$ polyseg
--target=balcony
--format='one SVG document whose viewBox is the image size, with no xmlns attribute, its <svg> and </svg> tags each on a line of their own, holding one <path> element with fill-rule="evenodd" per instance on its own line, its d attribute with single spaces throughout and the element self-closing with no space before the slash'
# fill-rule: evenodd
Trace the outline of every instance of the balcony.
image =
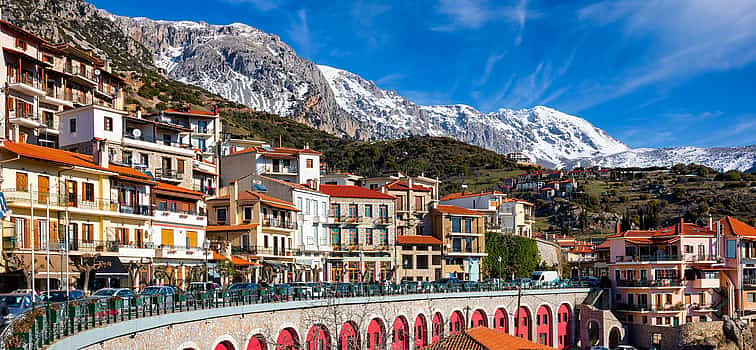
<svg viewBox="0 0 756 350">
<path fill-rule="evenodd" d="M 116 200 L 101 198 L 91 198 L 66 194 L 54 193 L 35 191 L 31 192 L 27 191 L 21 191 L 17 189 L 7 189 L 2 191 L 9 206 L 29 206 L 32 201 L 36 207 L 43 207 L 49 204 L 51 207 L 100 211 L 146 216 L 150 216 L 150 207 L 146 205 L 136 204 L 121 203 Z"/>
<path fill-rule="evenodd" d="M 87 69 L 87 67 L 64 65 L 63 72 L 69 74 L 75 82 L 88 87 L 95 87 L 97 84 L 94 79 L 93 73 L 93 69 Z"/>
<path fill-rule="evenodd" d="M 165 208 L 161 208 L 155 205 L 152 209 L 154 219 L 158 221 L 178 224 L 198 226 L 205 226 L 207 222 L 206 212 L 194 210 L 189 211 L 185 211 L 177 209 Z"/>
<path fill-rule="evenodd" d="M 67 100 L 64 93 L 60 92 L 60 90 L 55 86 L 51 84 L 48 84 L 45 91 L 45 95 L 40 98 L 40 101 L 49 104 L 62 106 L 69 107 L 73 107 L 73 103 Z"/>
<path fill-rule="evenodd" d="M 18 110 L 9 111 L 9 118 L 11 123 L 20 125 L 29 128 L 36 128 L 42 126 L 42 117 L 38 114 L 20 111 Z"/>
<path fill-rule="evenodd" d="M 207 196 L 213 196 L 217 193 L 216 192 L 215 188 L 207 186 L 194 185 L 192 190 L 203 193 Z"/>
<path fill-rule="evenodd" d="M 99 82 L 95 91 L 95 93 L 97 93 L 101 97 L 105 99 L 112 100 L 117 94 L 117 89 L 114 87 L 110 85 L 104 84 L 103 82 Z"/>
<path fill-rule="evenodd" d="M 200 260 L 204 260 L 206 257 L 204 248 L 200 247 L 188 247 L 184 245 L 164 245 L 160 244 L 162 245 L 157 246 L 155 252 L 155 256 L 158 258 L 185 259 Z"/>
<path fill-rule="evenodd" d="M 349 243 L 343 244 L 332 244 L 333 251 L 344 252 L 353 252 L 357 253 L 362 252 L 383 252 L 388 251 L 388 244 L 384 242 L 379 242 L 376 244 L 353 244 Z"/>
<path fill-rule="evenodd" d="M 182 155 L 190 158 L 194 158 L 194 152 L 190 149 L 190 145 L 169 141 L 161 140 L 157 140 L 153 138 L 143 137 L 145 136 L 136 137 L 130 134 L 127 134 L 123 136 L 124 145 L 154 151 Z"/>
<path fill-rule="evenodd" d="M 155 170 L 154 177 L 165 181 L 176 182 L 182 182 L 184 173 L 180 173 L 174 169 L 163 169 L 159 168 Z"/>
<path fill-rule="evenodd" d="M 298 227 L 296 221 L 288 221 L 282 220 L 275 218 L 266 218 L 263 222 L 263 226 L 269 228 L 274 228 L 288 230 L 294 230 Z"/>
<path fill-rule="evenodd" d="M 390 225 L 392 222 L 392 218 L 388 217 L 378 217 L 375 222 L 376 225 L 387 226 L 385 225 Z"/>
<path fill-rule="evenodd" d="M 14 76 L 7 76 L 8 80 L 9 88 L 16 91 L 26 95 L 37 96 L 44 96 L 45 92 L 43 87 L 39 80 L 28 76 L 20 75 Z"/>
<path fill-rule="evenodd" d="M 677 288 L 684 286 L 683 280 L 679 279 L 661 279 L 657 280 L 617 280 L 616 283 L 618 287 L 643 288 L 666 288 L 664 287 Z"/>
<path fill-rule="evenodd" d="M 718 278 L 699 278 L 701 279 L 697 279 L 693 280 L 691 284 L 692 288 L 706 289 L 711 288 L 720 288 L 720 279 Z"/>
<path fill-rule="evenodd" d="M 679 312 L 685 310 L 686 306 L 680 303 L 674 305 L 670 304 L 660 305 L 634 304 L 618 303 L 615 308 L 620 311 L 650 312 Z"/>
<path fill-rule="evenodd" d="M 616 263 L 631 262 L 677 262 L 682 261 L 681 256 L 677 255 L 635 255 L 631 256 L 616 256 Z"/>
<path fill-rule="evenodd" d="M 250 247 L 232 247 L 231 249 L 232 253 L 237 253 L 253 255 L 275 256 L 280 257 L 291 257 L 301 255 L 301 251 L 298 249 L 275 247 L 252 246 Z"/>
<path fill-rule="evenodd" d="M 266 166 L 262 169 L 262 173 L 272 174 L 277 175 L 290 175 L 294 176 L 297 175 L 297 171 L 296 167 L 292 166 Z"/>
</svg>

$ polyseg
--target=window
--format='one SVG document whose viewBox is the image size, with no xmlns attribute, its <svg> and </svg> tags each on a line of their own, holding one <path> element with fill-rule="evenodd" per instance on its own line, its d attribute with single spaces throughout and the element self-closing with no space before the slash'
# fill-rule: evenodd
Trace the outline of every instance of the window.
<svg viewBox="0 0 756 350">
<path fill-rule="evenodd" d="M 132 166 L 132 152 L 128 151 L 123 151 L 122 154 L 122 163 L 129 166 Z"/>
<path fill-rule="evenodd" d="M 413 269 L 413 266 L 412 255 L 402 255 L 402 267 L 405 269 Z"/>
<path fill-rule="evenodd" d="M 373 216 L 373 206 L 370 204 L 366 204 L 364 207 L 365 217 L 372 218 Z"/>
<path fill-rule="evenodd" d="M 386 219 L 389 217 L 388 210 L 388 205 L 380 205 L 379 210 L 379 217 L 385 219 Z"/>
<path fill-rule="evenodd" d="M 457 217 L 453 217 L 451 218 L 452 226 L 452 232 L 461 232 L 461 219 Z"/>
<path fill-rule="evenodd" d="M 351 246 L 357 245 L 359 244 L 359 240 L 357 228 L 350 228 L 348 231 L 349 236 L 348 237 L 349 241 L 349 245 L 353 245 Z"/>
<path fill-rule="evenodd" d="M 43 55 L 42 57 L 42 61 L 50 64 L 54 64 L 54 57 L 49 55 Z"/>
<path fill-rule="evenodd" d="M 384 229 L 378 229 L 379 239 L 379 245 L 384 246 L 388 245 L 388 229 Z"/>
<path fill-rule="evenodd" d="M 15 47 L 25 51 L 26 49 L 27 51 L 27 42 L 21 39 L 17 38 L 15 42 Z"/>
<path fill-rule="evenodd" d="M 726 258 L 732 259 L 736 258 L 737 250 L 737 241 L 735 240 L 727 240 L 726 253 Z"/>
<path fill-rule="evenodd" d="M 423 211 L 425 210 L 424 203 L 424 197 L 422 196 L 415 196 L 415 210 L 418 211 Z"/>
<path fill-rule="evenodd" d="M 89 243 L 93 242 L 93 224 L 82 224 L 82 240 Z"/>
<path fill-rule="evenodd" d="M 16 191 L 21 191 L 25 192 L 28 191 L 28 175 L 25 173 L 16 172 Z"/>
<path fill-rule="evenodd" d="M 306 162 L 306 167 L 311 169 L 312 168 L 314 167 L 314 163 L 313 159 L 307 159 Z"/>
<path fill-rule="evenodd" d="M 180 159 L 177 159 L 177 173 L 179 174 L 183 174 L 184 172 L 184 167 L 185 163 L 184 160 Z"/>
<path fill-rule="evenodd" d="M 747 298 L 748 302 L 756 302 L 756 293 L 747 293 Z"/>
<path fill-rule="evenodd" d="M 417 255 L 416 258 L 416 268 L 419 269 L 427 269 L 428 267 L 428 256 L 426 255 Z"/>
<path fill-rule="evenodd" d="M 149 158 L 148 154 L 144 153 L 140 153 L 140 165 L 146 168 L 147 167 L 149 167 Z"/>
<path fill-rule="evenodd" d="M 336 227 L 332 227 L 331 230 L 331 244 L 334 246 L 339 246 L 341 242 L 340 229 L 341 228 Z"/>
<path fill-rule="evenodd" d="M 83 192 L 84 197 L 83 200 L 86 201 L 94 201 L 94 184 L 90 183 L 84 183 L 84 194 Z"/>
<path fill-rule="evenodd" d="M 69 120 L 69 131 L 72 132 L 72 133 L 77 131 L 77 120 L 74 118 L 73 118 Z"/>
<path fill-rule="evenodd" d="M 246 221 L 251 221 L 253 216 L 253 211 L 252 213 L 253 208 L 250 206 L 247 206 L 243 207 L 243 220 Z"/>
<path fill-rule="evenodd" d="M 349 204 L 348 213 L 350 218 L 357 218 L 358 216 L 358 205 L 356 204 Z"/>
<path fill-rule="evenodd" d="M 327 215 L 327 211 L 326 209 L 327 205 L 325 201 L 324 200 L 321 204 L 321 211 L 322 215 Z"/>
<path fill-rule="evenodd" d="M 466 218 L 465 221 L 465 233 L 471 233 L 472 231 L 472 219 L 468 218 Z"/>
<path fill-rule="evenodd" d="M 318 205 L 317 200 L 312 200 L 312 204 L 313 208 L 312 215 L 315 216 L 319 216 L 318 207 Z"/>
<path fill-rule="evenodd" d="M 305 213 L 303 214 L 309 215 L 311 211 L 311 202 L 313 202 L 309 199 L 306 199 L 305 202 L 306 202 Z"/>
<path fill-rule="evenodd" d="M 297 198 L 297 208 L 301 210 L 304 208 L 303 205 L 303 198 L 299 197 L 301 198 Z"/>
<path fill-rule="evenodd" d="M 104 127 L 105 131 L 113 131 L 113 121 L 112 117 L 104 117 Z"/>
<path fill-rule="evenodd" d="M 340 204 L 336 203 L 332 203 L 330 206 L 330 216 L 333 217 L 338 218 L 341 216 L 340 213 Z"/>
<path fill-rule="evenodd" d="M 265 235 L 264 238 L 264 248 L 268 248 L 269 246 L 269 236 Z"/>
<path fill-rule="evenodd" d="M 685 254 L 692 254 L 693 252 L 693 246 L 691 245 L 685 245 L 684 248 Z"/>
<path fill-rule="evenodd" d="M 225 222 L 227 219 L 227 209 L 225 208 L 220 208 L 216 209 L 216 221 L 219 222 Z"/>
<path fill-rule="evenodd" d="M 365 240 L 365 244 L 368 245 L 372 245 L 373 243 L 373 229 L 371 228 L 366 228 Z"/>
</svg>

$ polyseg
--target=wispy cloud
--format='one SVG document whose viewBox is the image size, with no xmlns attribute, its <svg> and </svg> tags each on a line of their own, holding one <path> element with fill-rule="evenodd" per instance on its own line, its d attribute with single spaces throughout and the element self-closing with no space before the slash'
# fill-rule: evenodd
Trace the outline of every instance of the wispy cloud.
<svg viewBox="0 0 756 350">
<path fill-rule="evenodd" d="M 496 64 L 503 59 L 507 55 L 504 53 L 500 54 L 498 53 L 494 53 L 489 55 L 486 61 L 482 75 L 474 84 L 478 86 L 484 85 L 487 83 L 490 76 Z"/>
<path fill-rule="evenodd" d="M 704 111 L 706 112 L 694 113 L 687 112 L 677 113 L 666 113 L 660 116 L 671 121 L 701 121 L 716 118 L 722 116 L 724 113 L 721 111 Z"/>
<path fill-rule="evenodd" d="M 227 2 L 233 4 L 247 4 L 251 5 L 258 10 L 266 12 L 276 9 L 282 6 L 285 0 L 224 0 Z"/>
<path fill-rule="evenodd" d="M 696 143 L 702 146 L 743 146 L 756 144 L 756 114 L 745 114 L 737 117 L 730 127 L 721 129 L 708 135 L 696 141 Z"/>
<path fill-rule="evenodd" d="M 308 58 L 313 54 L 313 49 L 307 17 L 307 12 L 305 9 L 301 9 L 296 12 L 296 14 L 290 18 L 288 31 L 287 32 L 290 39 L 296 46 L 299 55 Z"/>
<path fill-rule="evenodd" d="M 637 64 L 624 68 L 611 78 L 602 82 L 603 90 L 598 93 L 587 91 L 583 93 L 583 98 L 574 108 L 580 110 L 633 93 L 644 87 L 660 83 L 673 85 L 702 73 L 732 70 L 756 61 L 756 6 L 756 2 L 748 0 L 716 1 L 693 1 L 679 0 L 660 2 L 653 2 L 637 0 L 607 0 L 581 9 L 577 13 L 578 19 L 592 25 L 602 26 L 606 31 L 618 26 L 621 34 L 617 41 L 645 40 L 648 52 L 637 52 Z"/>
<path fill-rule="evenodd" d="M 431 30 L 438 31 L 452 31 L 474 29 L 478 29 L 491 22 L 503 20 L 518 25 L 516 44 L 522 41 L 522 31 L 528 18 L 540 17 L 540 14 L 532 11 L 528 12 L 527 0 L 520 0 L 517 6 L 503 6 L 496 2 L 491 2 L 484 0 L 439 0 L 435 9 L 437 13 L 446 19 L 441 23 L 438 23 L 431 26 Z"/>
<path fill-rule="evenodd" d="M 404 78 L 404 75 L 399 73 L 392 73 L 375 80 L 375 84 L 382 88 L 386 88 L 383 86 L 394 84 Z"/>
</svg>

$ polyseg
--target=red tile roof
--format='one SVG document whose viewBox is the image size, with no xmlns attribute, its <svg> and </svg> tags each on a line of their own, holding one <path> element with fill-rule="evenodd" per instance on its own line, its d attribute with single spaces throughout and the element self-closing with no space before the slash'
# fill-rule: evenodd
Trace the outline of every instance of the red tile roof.
<svg viewBox="0 0 756 350">
<path fill-rule="evenodd" d="M 753 227 L 735 218 L 728 216 L 721 219 L 720 221 L 723 233 L 738 236 L 748 237 L 752 237 L 756 238 L 756 228 Z"/>
<path fill-rule="evenodd" d="M 417 245 L 441 245 L 443 242 L 439 239 L 435 237 L 431 236 L 423 235 L 409 235 L 407 236 L 398 236 L 396 239 L 398 244 Z"/>
<path fill-rule="evenodd" d="M 611 244 L 612 243 L 608 240 L 606 240 L 600 244 L 596 247 L 596 250 L 602 250 L 609 249 Z"/>
<path fill-rule="evenodd" d="M 255 196 L 263 203 L 269 206 L 281 209 L 289 210 L 298 212 L 301 211 L 295 207 L 294 203 L 293 203 L 280 199 L 267 195 L 263 193 L 250 191 L 246 191 L 244 192 L 250 195 Z"/>
<path fill-rule="evenodd" d="M 319 155 L 322 153 L 311 149 L 301 149 L 285 147 L 268 147 L 273 150 L 267 150 L 261 146 L 252 146 L 232 153 L 229 155 L 234 155 L 248 153 L 257 153 L 272 157 L 281 156 L 286 156 L 293 157 L 300 154 L 314 154 Z"/>
<path fill-rule="evenodd" d="M 456 206 L 450 205 L 438 205 L 436 209 L 441 212 L 446 214 L 464 216 L 484 216 L 485 214 L 480 213 L 476 211 Z"/>
<path fill-rule="evenodd" d="M 498 191 L 493 190 L 495 191 L 482 192 L 478 193 L 466 192 L 458 192 L 449 194 L 445 196 L 440 199 L 442 201 L 462 198 L 475 197 L 489 195 L 506 195 L 502 192 Z"/>
<path fill-rule="evenodd" d="M 200 197 L 204 196 L 204 193 L 187 189 L 185 188 L 166 183 L 158 182 L 155 188 L 158 190 L 162 190 L 168 192 L 176 192 Z"/>
<path fill-rule="evenodd" d="M 420 348 L 422 350 L 496 350 L 534 350 L 553 349 L 553 348 L 535 343 L 525 339 L 492 329 L 484 327 L 477 327 L 459 332 L 442 340 Z"/>
<path fill-rule="evenodd" d="M 383 187 L 389 190 L 397 190 L 406 191 L 411 190 L 407 182 L 399 180 L 396 180 L 382 186 Z M 415 191 L 428 192 L 432 191 L 432 188 L 420 185 L 414 184 L 413 183 L 412 190 Z"/>
<path fill-rule="evenodd" d="M 608 236 L 608 238 L 660 238 L 672 236 L 687 235 L 685 236 L 695 235 L 714 236 L 716 233 L 704 227 L 690 223 L 685 223 L 681 221 L 677 223 L 677 224 L 663 228 L 659 230 L 630 230 Z"/>
<path fill-rule="evenodd" d="M 319 191 L 332 197 L 347 198 L 356 198 L 379 199 L 395 200 L 396 197 L 359 186 L 341 185 L 335 185 L 321 184 L 319 187 Z"/>
<path fill-rule="evenodd" d="M 534 206 L 534 204 L 527 201 L 515 198 L 507 198 L 509 199 L 504 199 L 503 202 L 517 202 L 521 203 L 525 205 Z"/>
</svg>

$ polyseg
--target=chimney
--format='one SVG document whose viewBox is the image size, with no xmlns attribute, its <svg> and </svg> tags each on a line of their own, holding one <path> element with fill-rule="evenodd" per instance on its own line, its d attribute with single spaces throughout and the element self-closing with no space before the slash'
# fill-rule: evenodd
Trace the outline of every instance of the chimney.
<svg viewBox="0 0 756 350">
<path fill-rule="evenodd" d="M 217 115 L 218 115 L 218 109 L 217 105 L 215 105 L 214 110 L 214 114 Z"/>
<path fill-rule="evenodd" d="M 191 102 L 189 105 L 189 112 L 191 113 L 193 110 L 193 106 Z"/>
<path fill-rule="evenodd" d="M 615 233 L 618 234 L 620 233 L 620 222 L 618 221 L 616 222 Z"/>
<path fill-rule="evenodd" d="M 98 139 L 94 139 L 93 143 L 93 160 L 95 164 L 103 168 L 109 168 L 109 162 L 108 147 L 105 141 Z"/>
<path fill-rule="evenodd" d="M 718 257 L 720 256 L 721 246 L 721 223 L 719 220 L 716 225 L 716 239 L 715 256 Z"/>
<path fill-rule="evenodd" d="M 708 221 L 709 221 L 708 228 L 711 231 L 713 231 L 713 218 L 711 214 L 709 214 Z"/>
<path fill-rule="evenodd" d="M 142 114 L 141 110 L 137 110 L 136 113 L 136 118 L 141 119 L 142 119 Z"/>
</svg>

